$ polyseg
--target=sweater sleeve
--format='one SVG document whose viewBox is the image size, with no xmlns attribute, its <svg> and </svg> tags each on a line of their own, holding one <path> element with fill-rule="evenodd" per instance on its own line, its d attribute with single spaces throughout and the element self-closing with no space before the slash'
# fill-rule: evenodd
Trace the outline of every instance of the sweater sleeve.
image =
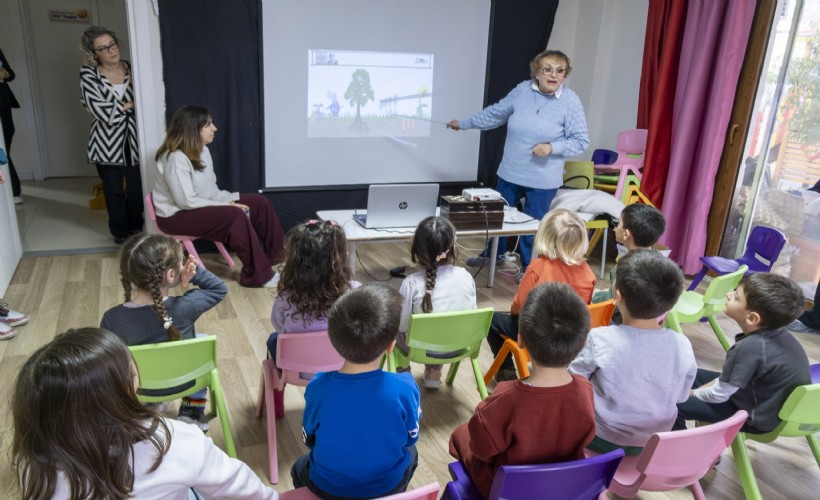
<svg viewBox="0 0 820 500">
<path fill-rule="evenodd" d="M 521 310 L 530 291 L 538 285 L 539 277 L 535 271 L 533 266 L 529 266 L 522 278 L 513 300 L 510 311 L 512 315 L 519 315 Z"/>
<path fill-rule="evenodd" d="M 230 202 L 201 198 L 198 196 L 195 190 L 192 177 L 194 173 L 193 165 L 188 157 L 180 151 L 176 151 L 166 155 L 164 161 L 163 176 L 174 202 L 179 209 L 188 210 L 211 206 L 228 206 Z"/>
<path fill-rule="evenodd" d="M 100 78 L 96 69 L 89 66 L 83 66 L 80 72 L 80 80 L 81 102 L 94 119 L 104 123 L 110 126 L 117 125 L 127 119 L 127 113 L 123 108 L 123 102 L 112 92 L 105 92 L 104 84 Z"/>
<path fill-rule="evenodd" d="M 519 84 L 506 95 L 503 99 L 466 119 L 459 122 L 459 128 L 464 129 L 469 129 L 476 128 L 483 131 L 492 129 L 505 125 L 514 111 L 514 102 L 517 97 L 522 91 L 523 85 Z"/>
<path fill-rule="evenodd" d="M 275 332 L 282 333 L 287 333 L 284 331 L 285 317 L 285 310 L 288 305 L 287 297 L 282 294 L 278 294 L 273 304 L 271 315 L 271 322 Z"/>
<path fill-rule="evenodd" d="M 564 139 L 557 141 L 551 143 L 553 155 L 565 157 L 572 157 L 582 153 L 586 150 L 589 145 L 588 128 L 584 111 L 583 106 L 578 98 L 574 94 L 567 97 L 573 99 L 568 109 L 564 125 Z"/>
<path fill-rule="evenodd" d="M 470 450 L 477 459 L 487 463 L 493 463 L 496 456 L 503 452 L 507 448 L 503 444 L 496 441 L 493 430 L 497 433 L 504 430 L 500 429 L 494 429 L 493 425 L 485 421 L 485 414 L 488 404 L 492 401 L 488 399 L 478 404 L 475 413 L 468 423 L 469 442 Z"/>
<path fill-rule="evenodd" d="M 274 500 L 278 498 L 278 493 L 270 487 L 264 485 L 259 478 L 245 463 L 230 457 L 223 451 L 215 446 L 212 440 L 201 433 L 195 433 L 200 441 L 199 449 L 191 450 L 192 465 L 198 464 L 198 469 L 195 475 L 197 481 L 193 486 L 200 493 L 207 498 L 255 499 L 269 499 Z"/>
<path fill-rule="evenodd" d="M 579 375 L 587 379 L 590 379 L 597 369 L 594 352 L 594 329 L 587 338 L 587 342 L 581 351 L 571 363 L 569 364 L 568 369 L 570 373 Z"/>
<path fill-rule="evenodd" d="M 196 312 L 197 317 L 203 314 L 214 307 L 224 299 L 228 292 L 228 287 L 221 279 L 200 265 L 198 265 L 195 274 L 191 280 L 191 284 L 196 285 L 197 289 L 190 290 L 185 293 L 185 298 L 190 298 Z"/>
<path fill-rule="evenodd" d="M 415 294 L 414 288 L 412 282 L 412 277 L 409 276 L 403 280 L 399 291 L 403 298 L 401 317 L 399 328 L 399 332 L 406 333 L 409 323 L 410 318 L 413 313 L 413 302 Z"/>
</svg>

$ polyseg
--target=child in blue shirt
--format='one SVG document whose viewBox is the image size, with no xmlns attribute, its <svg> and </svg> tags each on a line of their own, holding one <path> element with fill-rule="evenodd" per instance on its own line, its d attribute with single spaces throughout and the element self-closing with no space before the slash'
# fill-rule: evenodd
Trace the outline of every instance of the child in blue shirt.
<svg viewBox="0 0 820 500">
<path fill-rule="evenodd" d="M 320 498 L 376 498 L 405 491 L 418 463 L 418 457 L 415 445 L 419 435 L 420 395 L 418 387 L 409 373 L 394 374 L 382 371 L 380 365 L 382 355 L 392 350 L 398 333 L 402 303 L 401 294 L 381 285 L 367 285 L 347 292 L 334 303 L 328 316 L 328 332 L 332 344 L 346 361 L 339 371 L 317 374 L 308 385 L 305 394 L 306 406 L 303 418 L 303 441 L 310 449 L 310 453 L 299 458 L 291 468 L 294 487 L 306 486 Z"/>
</svg>

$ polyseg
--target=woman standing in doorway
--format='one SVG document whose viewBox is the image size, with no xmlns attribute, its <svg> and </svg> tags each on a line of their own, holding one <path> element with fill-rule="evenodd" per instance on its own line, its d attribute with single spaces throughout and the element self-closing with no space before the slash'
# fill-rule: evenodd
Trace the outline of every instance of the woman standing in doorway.
<svg viewBox="0 0 820 500">
<path fill-rule="evenodd" d="M 117 244 L 123 243 L 128 236 L 143 230 L 143 206 L 134 103 L 133 77 L 129 62 L 120 59 L 119 42 L 114 32 L 99 26 L 91 26 L 82 34 L 81 45 L 86 63 L 80 70 L 81 102 L 93 118 L 88 145 L 88 162 L 95 164 L 103 185 L 103 189 L 109 220 L 109 229 Z"/>
</svg>

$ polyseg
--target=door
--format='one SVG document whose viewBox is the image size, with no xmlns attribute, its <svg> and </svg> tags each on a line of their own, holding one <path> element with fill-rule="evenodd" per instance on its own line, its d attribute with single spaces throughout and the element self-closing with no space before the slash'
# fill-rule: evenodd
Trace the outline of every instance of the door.
<svg viewBox="0 0 820 500">
<path fill-rule="evenodd" d="M 101 25 L 115 32 L 120 42 L 120 49 L 123 59 L 129 59 L 128 37 L 125 0 L 27 0 L 24 4 L 27 29 L 26 38 L 33 58 L 32 65 L 33 92 L 36 104 L 39 139 L 45 163 L 38 174 L 43 178 L 61 177 L 94 176 L 96 172 L 93 165 L 87 163 L 87 144 L 91 118 L 80 102 L 79 71 L 84 61 L 79 47 L 82 34 L 91 25 Z"/>
</svg>

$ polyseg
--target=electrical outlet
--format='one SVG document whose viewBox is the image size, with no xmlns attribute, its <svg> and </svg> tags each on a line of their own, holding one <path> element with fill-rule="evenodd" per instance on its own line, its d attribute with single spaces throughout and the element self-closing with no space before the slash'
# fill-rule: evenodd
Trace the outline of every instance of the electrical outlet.
<svg viewBox="0 0 820 500">
<path fill-rule="evenodd" d="M 508 262 L 514 262 L 516 261 L 516 257 L 514 253 L 509 252 L 505 252 L 504 256 L 503 256 L 505 261 Z"/>
</svg>

